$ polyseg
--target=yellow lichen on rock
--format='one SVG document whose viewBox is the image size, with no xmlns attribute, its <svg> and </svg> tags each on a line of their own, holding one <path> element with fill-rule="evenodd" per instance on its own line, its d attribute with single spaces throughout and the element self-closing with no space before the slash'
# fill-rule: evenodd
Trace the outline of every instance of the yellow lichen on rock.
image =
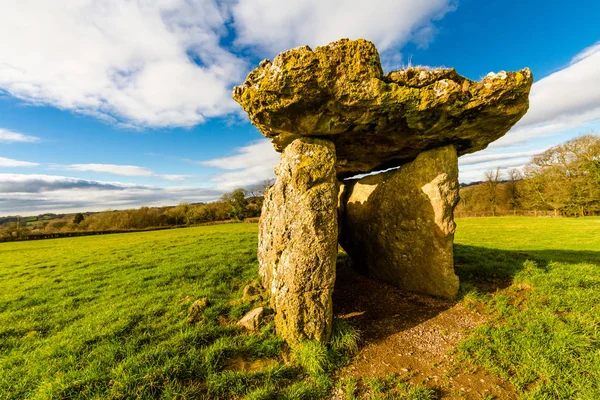
<svg viewBox="0 0 600 400">
<path fill-rule="evenodd" d="M 267 60 L 249 74 L 244 84 L 234 88 L 233 97 L 248 113 L 251 120 L 265 136 L 271 138 L 277 150 L 281 151 L 296 138 L 304 136 L 326 137 L 335 143 L 338 158 L 337 173 L 340 177 L 398 166 L 414 159 L 420 152 L 440 145 L 453 144 L 460 155 L 483 149 L 491 142 L 505 134 L 527 111 L 532 76 L 528 68 L 518 72 L 503 72 L 489 75 L 480 82 L 475 82 L 461 76 L 453 69 L 412 68 L 383 74 L 377 50 L 373 44 L 365 40 L 341 40 L 313 50 L 305 45 L 282 53 L 271 62 Z"/>
<path fill-rule="evenodd" d="M 278 182 L 266 192 L 259 228 L 259 244 L 258 248 L 259 270 L 264 285 L 270 295 L 271 306 L 276 310 L 275 321 L 277 333 L 291 344 L 306 339 L 325 341 L 330 338 L 332 318 L 332 295 L 335 279 L 335 266 L 337 251 L 337 185 L 335 174 L 335 148 L 331 142 L 315 138 L 300 138 L 291 143 L 283 152 L 281 161 L 276 170 Z"/>
<path fill-rule="evenodd" d="M 529 93 L 533 79 L 530 71 L 490 73 L 478 83 L 462 77 L 453 69 L 410 68 L 383 74 L 376 46 L 367 41 L 343 39 L 313 50 L 306 45 L 281 53 L 273 61 L 265 60 L 233 92 L 233 97 L 247 112 L 252 122 L 282 153 L 281 162 L 276 168 L 277 182 L 266 192 L 259 230 L 259 271 L 273 307 L 277 333 L 291 344 L 307 339 L 327 341 L 331 332 L 332 302 L 338 237 L 357 267 L 373 276 L 407 289 L 452 298 L 459 292 L 453 262 L 454 208 L 458 201 L 458 156 L 482 149 L 505 134 L 527 111 Z M 393 168 L 401 168 L 355 181 L 337 181 L 352 175 Z"/>
<path fill-rule="evenodd" d="M 340 242 L 358 268 L 370 276 L 386 281 L 407 290 L 452 298 L 458 293 L 459 281 L 454 272 L 453 249 L 454 222 L 453 211 L 459 199 L 458 170 L 457 157 L 455 148 L 451 145 L 421 153 L 416 160 L 398 169 L 352 182 L 345 182 L 344 193 L 341 197 L 341 219 Z"/>
</svg>

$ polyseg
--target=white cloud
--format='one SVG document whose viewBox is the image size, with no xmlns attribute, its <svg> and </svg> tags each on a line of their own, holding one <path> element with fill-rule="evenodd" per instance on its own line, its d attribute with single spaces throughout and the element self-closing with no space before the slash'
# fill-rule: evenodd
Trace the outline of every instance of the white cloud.
<svg viewBox="0 0 600 400">
<path fill-rule="evenodd" d="M 484 171 L 493 170 L 498 169 L 496 168 L 507 169 L 517 167 L 521 167 L 527 164 L 531 159 L 531 157 L 514 157 L 498 162 L 491 162 L 483 164 L 467 166 L 468 167 L 461 167 L 460 171 L 462 175 L 469 173 L 478 173 L 483 176 Z M 460 177 L 463 178 L 463 176 Z"/>
<path fill-rule="evenodd" d="M 125 176 L 152 176 L 155 174 L 150 170 L 143 167 L 127 165 L 99 164 L 73 164 L 69 165 L 65 165 L 58 168 L 61 169 L 75 171 L 85 171 L 103 173 Z"/>
<path fill-rule="evenodd" d="M 432 22 L 454 8 L 451 0 L 379 0 L 368 2 L 361 0 L 310 0 L 304 1 L 242 0 L 141 0 L 133 1 L 111 0 L 62 0 L 58 2 L 43 0 L 3 1 L 0 19 L 0 89 L 30 104 L 48 105 L 90 115 L 126 126 L 141 127 L 193 126 L 211 117 L 220 116 L 240 111 L 230 96 L 232 85 L 241 83 L 249 67 L 247 61 L 221 44 L 233 38 L 242 51 L 253 48 L 261 58 L 301 44 L 322 45 L 343 37 L 362 37 L 374 41 L 383 53 L 412 40 L 424 47 L 436 32 Z"/>
<path fill-rule="evenodd" d="M 572 65 L 577 63 L 599 52 L 600 52 L 600 42 L 598 42 L 591 46 L 590 46 L 579 53 L 571 59 L 570 64 Z"/>
<path fill-rule="evenodd" d="M 174 205 L 183 201 L 188 202 L 203 202 L 215 200 L 222 195 L 223 191 L 207 188 L 192 187 L 162 188 L 151 186 L 126 184 L 128 183 L 94 181 L 62 176 L 11 174 L 0 174 L 0 215 L 9 215 L 24 214 L 31 215 L 48 212 L 102 211 L 108 209 L 121 209 L 148 206 Z"/>
<path fill-rule="evenodd" d="M 8 130 L 0 128 L 0 143 L 10 143 L 19 142 L 30 143 L 39 142 L 40 140 L 38 137 L 26 135 Z"/>
<path fill-rule="evenodd" d="M 600 42 L 576 54 L 566 67 L 543 78 L 533 84 L 530 97 L 530 107 L 527 113 L 506 135 L 490 145 L 486 150 L 469 155 L 460 158 L 460 179 L 464 182 L 482 180 L 484 171 L 498 167 L 505 169 L 522 166 L 528 163 L 533 155 L 540 153 L 559 140 L 565 140 L 582 133 L 583 129 L 596 125 L 600 120 L 600 57 Z"/>
<path fill-rule="evenodd" d="M 216 188 L 222 190 L 227 191 L 239 188 L 247 188 L 253 185 L 275 178 L 274 169 L 274 165 L 264 164 L 266 165 L 258 165 L 250 167 L 237 171 L 220 174 L 210 180 L 216 183 Z"/>
<path fill-rule="evenodd" d="M 201 0 L 192 2 L 184 0 L 121 1 L 64 0 L 59 3 L 43 0 L 3 1 L 0 20 L 0 87 L 13 96 L 34 104 L 45 104 L 139 126 L 191 126 L 202 122 L 205 118 L 227 114 L 237 107 L 231 99 L 229 87 L 241 81 L 246 66 L 242 60 L 220 46 L 221 37 L 227 34 L 225 24 L 229 17 L 228 11 L 215 0 Z"/>
<path fill-rule="evenodd" d="M 90 188 L 114 190 L 128 188 L 148 188 L 148 186 L 137 185 L 109 182 L 94 181 L 62 176 L 35 174 L 0 174 L 0 193 L 4 194 L 13 193 L 39 193 L 58 190 Z"/>
<path fill-rule="evenodd" d="M 1 157 L 0 158 L 0 167 L 35 167 L 40 165 L 37 163 L 22 161 L 7 158 Z"/>
<path fill-rule="evenodd" d="M 531 90 L 529 111 L 515 126 L 508 134 L 494 143 L 492 147 L 502 147 L 524 142 L 536 138 L 545 137 L 587 124 L 600 119 L 600 68 L 600 42 L 576 55 L 568 66 L 534 83 Z"/>
<path fill-rule="evenodd" d="M 161 178 L 169 181 L 178 182 L 184 181 L 191 178 L 193 177 L 190 175 L 185 175 L 165 174 L 159 174 L 155 176 L 157 176 Z"/>
<path fill-rule="evenodd" d="M 425 46 L 435 33 L 432 21 L 441 18 L 456 7 L 453 0 L 431 0 L 425 1 L 403 0 L 314 0 L 292 1 L 268 0 L 244 0 L 236 3 L 232 10 L 237 36 L 236 42 L 240 45 L 259 48 L 268 51 L 273 55 L 289 48 L 307 44 L 311 46 L 323 45 L 343 37 L 356 38 L 364 38 L 374 42 L 382 53 L 399 46 L 413 39 L 419 46 Z"/>
<path fill-rule="evenodd" d="M 466 170 L 466 167 L 474 165 L 474 168 L 481 168 L 480 164 L 489 164 L 494 163 L 498 161 L 505 161 L 515 159 L 521 159 L 525 158 L 528 159 L 537 154 L 538 154 L 544 150 L 535 150 L 531 151 L 527 151 L 510 153 L 490 154 L 482 154 L 482 152 L 474 153 L 463 156 L 459 158 L 459 166 L 464 170 Z"/>
<path fill-rule="evenodd" d="M 489 149 L 479 152 L 463 156 L 459 158 L 459 180 L 462 182 L 471 182 L 484 180 L 484 171 L 500 169 L 505 176 L 507 171 L 512 168 L 516 168 L 520 169 L 531 161 L 532 157 L 544 151 L 548 146 L 542 146 L 538 145 L 536 149 L 532 150 L 511 152 L 506 152 L 506 148 L 499 152 L 494 149 Z"/>
<path fill-rule="evenodd" d="M 238 154 L 227 156 L 206 161 L 193 161 L 191 162 L 206 166 L 210 166 L 226 170 L 234 170 L 243 169 L 259 165 L 276 165 L 279 161 L 279 154 L 274 150 L 273 146 L 268 139 L 261 139 L 239 148 L 233 151 Z"/>
<path fill-rule="evenodd" d="M 279 162 L 279 154 L 274 150 L 272 145 L 268 139 L 262 139 L 257 141 L 236 149 L 234 155 L 218 158 L 206 161 L 188 161 L 202 165 L 215 167 L 223 170 L 230 171 L 218 175 L 211 179 L 216 184 L 219 189 L 228 190 L 243 187 L 247 187 L 271 178 L 275 177 L 274 170 L 275 165 Z"/>
</svg>

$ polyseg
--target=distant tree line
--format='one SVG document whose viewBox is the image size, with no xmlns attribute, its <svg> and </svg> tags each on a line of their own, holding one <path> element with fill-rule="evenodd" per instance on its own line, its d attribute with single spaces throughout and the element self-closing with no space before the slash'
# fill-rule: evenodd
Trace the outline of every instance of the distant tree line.
<svg viewBox="0 0 600 400">
<path fill-rule="evenodd" d="M 262 206 L 264 189 L 272 182 L 266 181 L 249 189 L 237 189 L 222 196 L 218 201 L 207 203 L 197 203 L 193 204 L 185 203 L 170 207 L 143 207 L 136 209 L 107 211 L 94 213 L 79 213 L 67 215 L 59 215 L 47 214 L 36 217 L 4 217 L 0 229 L 0 240 L 14 240 L 25 239 L 33 235 L 74 232 L 93 232 L 139 230 L 176 226 L 183 226 L 230 220 L 241 220 L 258 217 Z"/>
<path fill-rule="evenodd" d="M 484 181 L 477 184 L 462 187 L 460 193 L 461 200 L 456 210 L 457 214 L 473 212 L 488 212 L 492 215 L 525 210 L 552 211 L 555 215 L 574 217 L 600 215 L 600 137 L 592 134 L 575 138 L 564 143 L 550 148 L 533 158 L 522 170 L 509 169 L 504 176 L 499 169 L 486 172 Z"/>
<path fill-rule="evenodd" d="M 481 213 L 488 215 L 502 215 L 530 211 L 570 217 L 600 215 L 600 136 L 589 134 L 550 148 L 532 159 L 522 170 L 511 169 L 503 173 L 499 169 L 487 171 L 483 182 L 461 186 L 460 201 L 456 211 L 457 216 Z M 0 217 L 0 239 L 5 240 L 26 238 L 33 234 L 72 232 L 91 232 L 137 230 L 175 226 L 182 226 L 228 220 L 241 220 L 260 216 L 264 191 L 273 181 L 267 181 L 249 189 L 237 189 L 222 196 L 217 202 L 192 204 L 182 203 L 173 207 L 144 207 L 137 209 L 64 215 L 46 214 L 35 217 Z"/>
</svg>

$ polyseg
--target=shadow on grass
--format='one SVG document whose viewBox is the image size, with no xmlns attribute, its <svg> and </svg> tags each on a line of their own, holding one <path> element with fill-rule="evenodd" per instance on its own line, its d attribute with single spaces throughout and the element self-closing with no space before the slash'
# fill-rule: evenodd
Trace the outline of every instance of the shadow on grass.
<svg viewBox="0 0 600 400">
<path fill-rule="evenodd" d="M 550 262 L 558 262 L 570 264 L 585 263 L 600 264 L 600 252 L 590 251 L 542 250 L 512 251 L 464 245 L 455 244 L 454 249 L 455 271 L 463 285 L 467 283 L 477 287 L 480 291 L 491 292 L 511 286 L 513 278 L 523 267 L 523 263 L 528 260 L 534 261 L 542 268 L 546 268 Z"/>
</svg>

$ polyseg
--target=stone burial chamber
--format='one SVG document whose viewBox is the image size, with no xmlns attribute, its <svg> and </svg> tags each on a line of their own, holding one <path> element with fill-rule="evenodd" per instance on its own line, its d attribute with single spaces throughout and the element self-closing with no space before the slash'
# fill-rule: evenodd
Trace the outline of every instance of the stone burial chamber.
<svg viewBox="0 0 600 400">
<path fill-rule="evenodd" d="M 529 93 L 533 79 L 530 71 L 490 73 L 478 83 L 462 77 L 453 69 L 434 69 L 415 67 L 383 74 L 378 53 L 373 44 L 365 40 L 343 39 L 313 50 L 305 46 L 280 53 L 273 61 L 265 60 L 250 73 L 243 84 L 234 88 L 233 97 L 245 110 L 253 123 L 281 154 L 281 161 L 275 170 L 278 180 L 266 192 L 259 228 L 258 261 L 263 285 L 270 295 L 277 333 L 292 345 L 303 340 L 327 341 L 331 333 L 333 307 L 332 296 L 335 280 L 338 242 L 348 254 L 356 270 L 407 290 L 448 298 L 456 297 L 459 285 L 453 264 L 454 209 L 458 202 L 458 156 L 483 149 L 505 134 L 527 112 Z"/>
</svg>

